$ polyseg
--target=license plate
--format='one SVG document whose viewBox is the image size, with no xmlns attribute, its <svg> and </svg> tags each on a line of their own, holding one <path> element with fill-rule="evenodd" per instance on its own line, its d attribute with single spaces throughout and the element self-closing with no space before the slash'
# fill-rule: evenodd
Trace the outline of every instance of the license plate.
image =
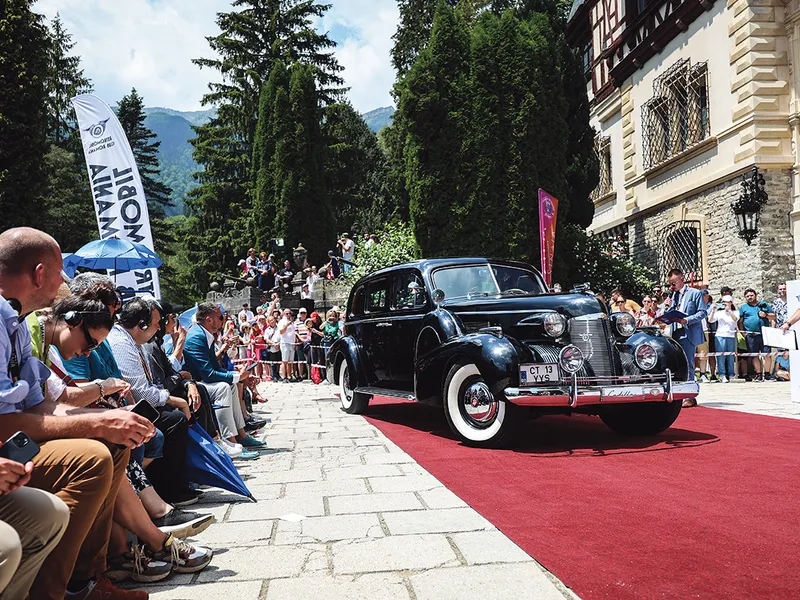
<svg viewBox="0 0 800 600">
<path fill-rule="evenodd" d="M 520 367 L 520 386 L 527 386 L 534 385 L 540 383 L 555 382 L 559 381 L 558 364 L 522 364 Z"/>
</svg>

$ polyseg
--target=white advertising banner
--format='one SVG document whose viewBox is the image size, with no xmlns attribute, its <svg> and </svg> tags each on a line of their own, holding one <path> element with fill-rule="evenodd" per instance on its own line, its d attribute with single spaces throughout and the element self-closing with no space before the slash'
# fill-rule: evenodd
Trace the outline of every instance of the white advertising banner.
<svg viewBox="0 0 800 600">
<path fill-rule="evenodd" d="M 794 350 L 789 352 L 791 380 L 790 378 L 791 394 L 792 402 L 800 402 L 800 350 Z M 787 289 L 787 317 L 791 317 L 800 306 L 800 280 L 786 281 Z M 792 328 L 800 334 L 800 324 L 795 324 Z"/>
<path fill-rule="evenodd" d="M 85 94 L 71 99 L 77 115 L 101 239 L 115 237 L 144 245 L 154 250 L 148 209 L 141 180 L 130 145 L 118 119 L 105 102 L 93 95 Z M 142 269 L 133 271 L 109 271 L 109 275 L 115 279 L 118 287 L 123 288 L 125 297 L 148 294 L 160 299 L 160 287 L 157 269 Z"/>
</svg>

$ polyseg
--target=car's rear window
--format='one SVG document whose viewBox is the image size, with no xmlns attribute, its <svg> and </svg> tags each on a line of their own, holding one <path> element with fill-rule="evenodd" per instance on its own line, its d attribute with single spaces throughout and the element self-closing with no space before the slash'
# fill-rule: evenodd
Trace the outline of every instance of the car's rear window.
<svg viewBox="0 0 800 600">
<path fill-rule="evenodd" d="M 382 279 L 377 281 L 369 282 L 367 290 L 367 312 L 378 312 L 386 310 L 387 301 L 388 287 L 389 279 Z"/>
</svg>

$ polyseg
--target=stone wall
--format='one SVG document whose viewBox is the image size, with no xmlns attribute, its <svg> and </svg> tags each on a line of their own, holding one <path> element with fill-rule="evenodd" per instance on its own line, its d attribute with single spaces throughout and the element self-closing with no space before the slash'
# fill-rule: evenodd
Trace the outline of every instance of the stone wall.
<svg viewBox="0 0 800 600">
<path fill-rule="evenodd" d="M 658 270 L 663 228 L 678 219 L 700 220 L 702 224 L 704 271 L 712 296 L 717 297 L 721 286 L 728 285 L 736 290 L 735 297 L 738 302 L 743 301 L 744 290 L 749 287 L 756 289 L 761 297 L 768 300 L 774 298 L 777 283 L 796 278 L 796 266 L 788 215 L 792 208 L 791 189 L 791 174 L 789 170 L 763 170 L 769 199 L 761 214 L 759 234 L 749 247 L 738 235 L 735 220 L 730 205 L 738 197 L 741 189 L 739 177 L 690 197 L 679 203 L 668 206 L 629 223 L 630 250 L 634 260 Z"/>
</svg>

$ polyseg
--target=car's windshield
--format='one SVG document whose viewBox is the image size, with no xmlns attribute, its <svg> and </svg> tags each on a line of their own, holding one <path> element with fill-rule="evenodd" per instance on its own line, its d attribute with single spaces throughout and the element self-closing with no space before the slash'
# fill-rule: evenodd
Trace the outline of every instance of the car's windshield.
<svg viewBox="0 0 800 600">
<path fill-rule="evenodd" d="M 539 294 L 545 292 L 539 279 L 533 272 L 510 266 L 484 264 L 444 268 L 434 271 L 432 277 L 434 288 L 440 289 L 445 292 L 445 299 L 469 296 L 503 294 Z"/>
</svg>

